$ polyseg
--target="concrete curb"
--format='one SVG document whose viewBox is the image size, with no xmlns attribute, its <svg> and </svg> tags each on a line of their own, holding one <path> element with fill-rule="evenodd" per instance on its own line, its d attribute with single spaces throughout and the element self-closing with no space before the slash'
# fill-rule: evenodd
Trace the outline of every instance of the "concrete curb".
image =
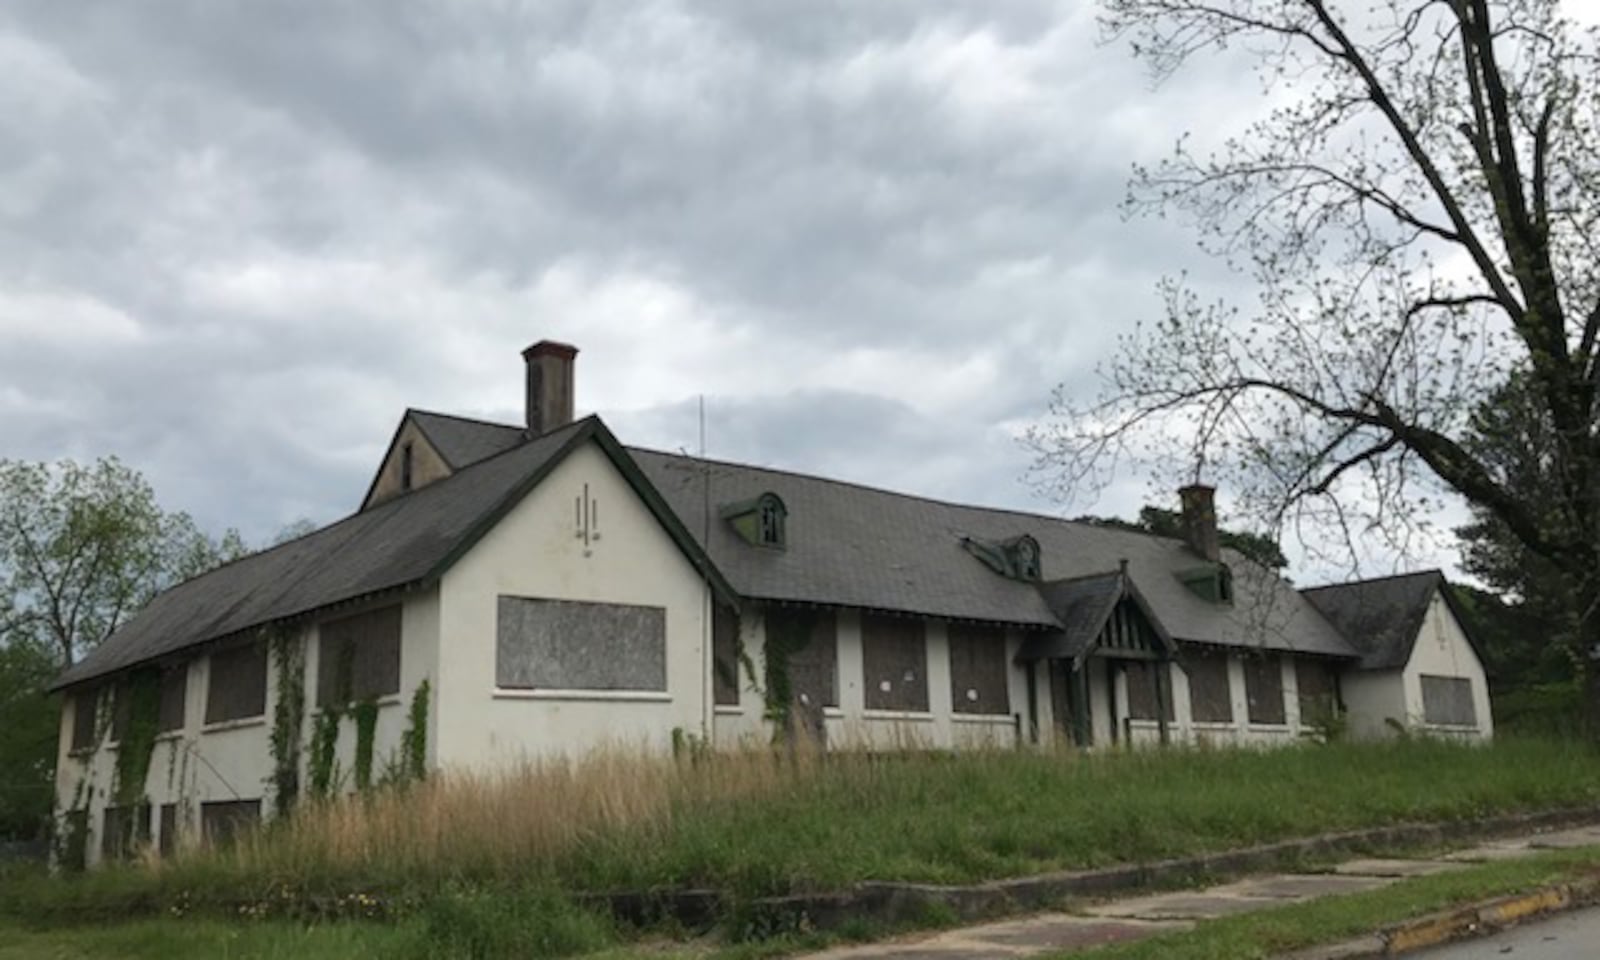
<svg viewBox="0 0 1600 960">
<path fill-rule="evenodd" d="M 1270 871 L 1310 858 L 1351 855 L 1387 849 L 1447 844 L 1508 834 L 1541 832 L 1600 823 L 1600 808 L 1581 808 L 1438 823 L 1411 823 L 1315 836 L 1224 852 L 1096 870 L 1059 872 L 962 886 L 867 882 L 848 890 L 757 899 L 736 905 L 733 918 L 739 936 L 761 938 L 784 932 L 830 930 L 862 920 L 890 926 L 919 923 L 934 915 L 944 923 L 962 923 L 1052 907 L 1072 898 L 1104 897 L 1149 887 L 1178 885 L 1198 879 Z M 674 917 L 691 928 L 715 912 L 721 898 L 712 891 L 684 891 L 673 894 L 663 891 L 658 899 L 648 894 L 604 895 L 618 919 L 635 922 Z M 693 899 L 694 917 L 679 915 L 670 902 L 673 897 Z"/>
<path fill-rule="evenodd" d="M 1446 943 L 1488 936 L 1528 920 L 1600 903 L 1600 872 L 1573 881 L 1429 915 L 1385 928 L 1378 933 L 1353 940 L 1310 948 L 1289 955 L 1283 960 L 1369 960 L 1400 955 Z"/>
</svg>

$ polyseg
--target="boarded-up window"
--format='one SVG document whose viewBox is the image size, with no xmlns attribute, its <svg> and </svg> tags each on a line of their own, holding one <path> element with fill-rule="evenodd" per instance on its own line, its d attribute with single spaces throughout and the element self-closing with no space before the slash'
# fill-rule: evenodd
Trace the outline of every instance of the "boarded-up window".
<svg viewBox="0 0 1600 960">
<path fill-rule="evenodd" d="M 861 620 L 865 708 L 873 710 L 926 712 L 929 708 L 924 624 L 920 619 L 864 614 Z"/>
<path fill-rule="evenodd" d="M 1432 725 L 1467 726 L 1477 726 L 1477 720 L 1471 682 L 1469 678 L 1422 675 L 1420 679 L 1425 722 Z"/>
<path fill-rule="evenodd" d="M 163 669 L 161 679 L 157 729 L 160 734 L 183 729 L 185 722 L 185 713 L 187 689 L 188 664 L 181 664 Z"/>
<path fill-rule="evenodd" d="M 1183 666 L 1187 674 L 1190 693 L 1192 718 L 1196 722 L 1232 723 L 1233 717 L 1227 655 L 1213 651 L 1192 651 Z"/>
<path fill-rule="evenodd" d="M 665 609 L 656 607 L 500 596 L 498 604 L 496 683 L 506 689 L 544 689 L 666 691 Z"/>
<path fill-rule="evenodd" d="M 1325 661 L 1302 657 L 1295 661 L 1297 692 L 1302 725 L 1321 725 L 1330 722 L 1336 713 L 1337 701 L 1336 675 L 1332 666 Z"/>
<path fill-rule="evenodd" d="M 61 867 L 67 871 L 80 872 L 86 868 L 89 830 L 89 815 L 86 809 L 68 810 L 62 817 L 61 828 Z"/>
<path fill-rule="evenodd" d="M 1004 630 L 1000 628 L 952 623 L 949 628 L 949 649 L 952 707 L 955 713 L 996 715 L 1009 715 L 1009 674 Z"/>
<path fill-rule="evenodd" d="M 260 821 L 260 799 L 252 800 L 209 802 L 201 804 L 201 820 L 202 836 L 205 843 L 216 846 L 228 843 L 245 831 L 254 827 Z"/>
<path fill-rule="evenodd" d="M 172 856 L 177 850 L 178 837 L 177 804 L 173 803 L 162 804 L 159 811 L 159 833 L 158 842 L 160 855 L 164 858 Z"/>
<path fill-rule="evenodd" d="M 713 667 L 714 703 L 718 705 L 738 705 L 740 701 L 739 620 L 737 613 L 718 605 L 713 613 Z"/>
<path fill-rule="evenodd" d="M 101 836 L 101 855 L 105 860 L 116 861 L 129 859 L 141 845 L 149 842 L 150 815 L 151 809 L 149 805 L 108 806 L 104 809 Z"/>
<path fill-rule="evenodd" d="M 205 722 L 209 724 L 260 716 L 265 713 L 267 668 L 267 651 L 264 643 L 254 642 L 213 653 L 210 659 Z"/>
<path fill-rule="evenodd" d="M 1163 711 L 1162 716 L 1168 720 L 1174 719 L 1171 679 L 1168 664 L 1148 661 L 1129 661 L 1125 665 L 1129 718 L 1139 720 L 1158 720 L 1157 707 L 1158 701 Z M 1157 676 L 1163 680 L 1160 686 L 1161 700 L 1157 700 Z"/>
<path fill-rule="evenodd" d="M 98 688 L 81 688 L 73 695 L 73 731 L 71 749 L 75 751 L 92 749 L 95 744 L 97 708 L 100 692 Z"/>
<path fill-rule="evenodd" d="M 1282 681 L 1281 659 L 1275 655 L 1245 656 L 1243 664 L 1245 675 L 1249 722 L 1255 724 L 1281 725 L 1287 722 L 1285 702 Z"/>
<path fill-rule="evenodd" d="M 836 618 L 831 611 L 813 609 L 773 607 L 766 611 L 764 626 L 768 657 L 781 656 L 775 651 L 786 651 L 787 669 L 792 701 L 805 708 L 837 707 L 837 655 Z"/>
<path fill-rule="evenodd" d="M 339 706 L 398 693 L 400 684 L 402 607 L 393 605 L 319 624 L 317 703 L 319 707 Z"/>
</svg>

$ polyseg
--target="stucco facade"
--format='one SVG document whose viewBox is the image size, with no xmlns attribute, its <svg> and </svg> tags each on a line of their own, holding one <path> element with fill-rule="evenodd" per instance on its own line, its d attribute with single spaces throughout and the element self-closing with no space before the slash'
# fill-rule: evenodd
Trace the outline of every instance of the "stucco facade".
<svg viewBox="0 0 1600 960">
<path fill-rule="evenodd" d="M 1343 690 L 1352 734 L 1366 739 L 1393 736 L 1404 730 L 1457 739 L 1482 740 L 1492 739 L 1494 727 L 1486 673 L 1478 656 L 1446 600 L 1438 591 L 1434 591 L 1404 667 L 1396 669 L 1351 671 L 1344 679 Z M 1429 717 L 1423 697 L 1424 677 L 1463 679 L 1470 683 L 1472 706 L 1471 723 L 1440 723 Z"/>
</svg>

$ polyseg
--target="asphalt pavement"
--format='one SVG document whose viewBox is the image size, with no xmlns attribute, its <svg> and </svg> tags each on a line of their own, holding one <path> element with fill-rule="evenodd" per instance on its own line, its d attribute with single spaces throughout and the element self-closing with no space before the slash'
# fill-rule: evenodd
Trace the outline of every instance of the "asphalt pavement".
<svg viewBox="0 0 1600 960">
<path fill-rule="evenodd" d="M 1556 915 L 1543 920 L 1526 923 L 1496 935 L 1408 954 L 1415 960 L 1553 960 L 1597 960 L 1600 956 L 1600 906 Z"/>
</svg>

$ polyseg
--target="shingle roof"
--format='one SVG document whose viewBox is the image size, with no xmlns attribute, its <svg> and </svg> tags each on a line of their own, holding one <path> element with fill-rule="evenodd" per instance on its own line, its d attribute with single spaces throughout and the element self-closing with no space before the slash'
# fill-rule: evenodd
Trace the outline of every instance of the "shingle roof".
<svg viewBox="0 0 1600 960">
<path fill-rule="evenodd" d="M 1030 533 L 1041 546 L 1044 581 L 1097 575 L 1126 558 L 1130 577 L 1157 620 L 1178 640 L 1352 657 L 1357 653 L 1287 582 L 1234 553 L 1225 557 L 1234 570 L 1236 602 L 1232 606 L 1210 603 L 1183 586 L 1176 575 L 1204 562 L 1181 541 L 1028 513 L 952 504 L 794 473 L 630 448 L 633 458 L 695 536 L 704 538 L 708 552 L 741 597 L 847 606 L 1056 629 L 1060 623 L 1034 585 L 1000 576 L 960 546 L 963 536 L 996 542 Z M 786 549 L 751 546 L 715 515 L 719 504 L 751 498 L 770 490 L 787 504 Z"/>
<path fill-rule="evenodd" d="M 413 409 L 406 412 L 453 471 L 520 445 L 527 439 L 527 433 L 522 428 L 434 412 Z"/>
<path fill-rule="evenodd" d="M 1402 667 L 1408 662 L 1433 596 L 1447 582 L 1439 570 L 1421 572 L 1307 589 L 1302 592 L 1362 655 L 1361 669 L 1393 669 Z"/>
</svg>

